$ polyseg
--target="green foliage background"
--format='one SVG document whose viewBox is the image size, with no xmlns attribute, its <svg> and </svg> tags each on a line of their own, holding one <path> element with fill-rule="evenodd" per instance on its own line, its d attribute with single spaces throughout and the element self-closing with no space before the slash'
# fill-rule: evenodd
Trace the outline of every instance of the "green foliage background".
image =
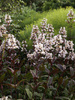
<svg viewBox="0 0 75 100">
<path fill-rule="evenodd" d="M 33 22 L 31 24 L 27 24 L 29 20 L 29 18 L 27 22 L 27 20 L 23 20 L 23 23 L 27 23 L 26 24 L 24 28 L 24 30 L 20 30 L 20 39 L 19 37 L 20 41 L 21 41 L 25 39 L 26 39 L 27 42 L 29 46 L 29 49 L 31 47 L 32 43 L 30 39 L 30 37 L 33 25 L 38 25 L 40 28 L 41 24 L 40 22 L 41 22 L 43 18 L 47 18 L 47 23 L 49 23 L 53 25 L 54 29 L 54 33 L 56 34 L 60 33 L 59 32 L 60 27 L 65 27 L 67 31 L 67 34 L 70 34 L 68 28 L 68 23 L 66 22 L 67 16 L 67 14 L 71 8 L 72 9 L 75 11 L 72 7 L 68 7 L 65 9 L 66 8 L 62 8 L 55 10 L 57 9 L 51 10 L 47 11 L 49 12 L 45 12 L 41 13 L 41 15 L 38 19 L 38 15 L 37 17 L 36 15 L 34 21 L 32 21 L 33 17 L 32 16 L 30 20 Z M 74 35 L 74 30 L 75 30 L 73 27 L 72 31 L 71 35 L 72 33 L 72 38 Z M 75 24 L 72 25 L 75 26 Z M 38 14 L 40 15 L 39 12 Z M 38 20 L 35 20 L 36 19 Z M 74 39 L 73 40 L 74 42 Z"/>
</svg>

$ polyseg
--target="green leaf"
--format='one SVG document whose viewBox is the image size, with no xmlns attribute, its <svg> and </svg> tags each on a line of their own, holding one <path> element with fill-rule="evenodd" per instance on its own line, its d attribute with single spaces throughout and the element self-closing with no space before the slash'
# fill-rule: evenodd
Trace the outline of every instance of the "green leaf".
<svg viewBox="0 0 75 100">
<path fill-rule="evenodd" d="M 18 85 L 22 82 L 26 80 L 24 79 L 20 80 L 17 84 Z"/>
<path fill-rule="evenodd" d="M 44 66 L 40 66 L 39 69 L 40 71 L 44 71 L 45 69 L 45 67 Z"/>
<path fill-rule="evenodd" d="M 17 88 L 21 82 L 25 81 L 25 79 L 20 80 L 17 84 L 15 84 L 6 83 L 4 84 L 13 88 Z"/>
<path fill-rule="evenodd" d="M 31 98 L 32 100 L 32 92 L 27 88 L 25 88 L 27 94 L 30 100 Z"/>
<path fill-rule="evenodd" d="M 59 99 L 60 100 L 72 100 L 70 98 L 66 97 L 56 97 L 57 100 Z"/>
<path fill-rule="evenodd" d="M 59 73 L 59 69 L 55 68 L 57 69 L 55 69 L 49 74 L 54 74 L 52 75 Z"/>
<path fill-rule="evenodd" d="M 42 99 L 43 93 L 40 93 L 34 92 L 34 95 L 40 97 L 40 99 Z"/>
<path fill-rule="evenodd" d="M 56 67 L 60 69 L 62 71 L 63 71 L 67 68 L 66 67 L 65 65 L 57 64 L 57 66 Z"/>
<path fill-rule="evenodd" d="M 2 83 L 5 77 L 5 74 L 4 74 L 0 76 L 0 83 Z"/>
<path fill-rule="evenodd" d="M 12 88 L 16 88 L 17 86 L 17 84 L 13 84 L 7 83 L 4 85 L 10 86 Z"/>
<path fill-rule="evenodd" d="M 63 85 L 64 87 L 68 84 L 69 80 L 70 79 L 66 79 L 63 81 Z"/>
<path fill-rule="evenodd" d="M 25 61 L 26 60 L 22 60 L 19 66 L 19 67 L 23 66 L 23 64 Z"/>
<path fill-rule="evenodd" d="M 27 79 L 27 81 L 28 81 L 33 78 L 30 72 L 29 72 L 25 75 L 25 79 Z"/>
<path fill-rule="evenodd" d="M 16 73 L 18 77 L 21 73 L 21 72 L 19 69 Z"/>
<path fill-rule="evenodd" d="M 58 83 L 61 84 L 62 84 L 63 80 L 63 77 L 61 77 L 58 79 Z"/>
<path fill-rule="evenodd" d="M 14 69 L 9 67 L 7 68 L 11 71 L 12 75 L 14 73 Z"/>
<path fill-rule="evenodd" d="M 74 74 L 74 70 L 71 66 L 70 69 L 70 73 L 72 77 Z"/>
<path fill-rule="evenodd" d="M 47 84 L 48 88 L 52 83 L 53 81 L 53 77 L 49 77 L 49 79 Z"/>
</svg>

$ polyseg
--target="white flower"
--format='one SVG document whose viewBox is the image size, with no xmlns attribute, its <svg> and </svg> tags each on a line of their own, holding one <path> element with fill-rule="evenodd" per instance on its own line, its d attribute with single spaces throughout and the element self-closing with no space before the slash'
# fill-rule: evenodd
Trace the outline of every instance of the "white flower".
<svg viewBox="0 0 75 100">
<path fill-rule="evenodd" d="M 43 55 L 45 55 L 45 52 L 43 51 L 40 53 Z"/>
<path fill-rule="evenodd" d="M 47 53 L 46 51 L 46 55 L 45 55 L 47 59 L 53 59 L 52 54 L 53 53 Z"/>
<path fill-rule="evenodd" d="M 75 58 L 75 53 L 73 52 L 69 52 L 69 54 L 67 58 L 68 59 L 74 60 Z"/>
<path fill-rule="evenodd" d="M 11 17 L 10 15 L 6 14 L 5 17 L 5 22 L 9 24 L 12 22 Z"/>
<path fill-rule="evenodd" d="M 64 39 L 65 38 L 67 37 L 66 33 L 67 33 L 65 29 L 65 27 L 61 27 L 59 31 L 59 35 L 60 33 Z"/>
<path fill-rule="evenodd" d="M 73 47 L 74 45 L 72 41 L 66 41 L 65 46 L 65 48 L 70 50 L 74 51 Z"/>
<path fill-rule="evenodd" d="M 44 49 L 43 44 L 39 43 L 38 42 L 35 46 L 35 50 L 36 52 L 39 51 L 43 51 Z"/>
<path fill-rule="evenodd" d="M 60 57 L 65 58 L 68 53 L 65 49 L 64 47 L 63 50 L 59 51 L 58 57 Z"/>
<path fill-rule="evenodd" d="M 27 57 L 30 59 L 34 59 L 34 54 L 27 54 Z"/>
<path fill-rule="evenodd" d="M 75 22 L 75 20 L 72 21 Z"/>
</svg>

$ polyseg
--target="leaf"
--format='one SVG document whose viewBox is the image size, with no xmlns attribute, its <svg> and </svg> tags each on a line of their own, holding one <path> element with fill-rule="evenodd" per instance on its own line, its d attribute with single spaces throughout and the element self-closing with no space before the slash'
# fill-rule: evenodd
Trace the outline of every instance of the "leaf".
<svg viewBox="0 0 75 100">
<path fill-rule="evenodd" d="M 54 69 L 50 74 L 50 75 L 54 74 L 53 75 L 58 73 L 59 71 L 59 69 Z"/>
<path fill-rule="evenodd" d="M 45 70 L 49 75 L 50 71 L 45 65 Z"/>
<path fill-rule="evenodd" d="M 45 67 L 44 66 L 40 66 L 39 69 L 40 71 L 44 71 L 45 69 Z"/>
<path fill-rule="evenodd" d="M 24 79 L 20 80 L 17 84 L 12 84 L 6 83 L 4 84 L 13 88 L 17 88 L 18 85 L 26 79 Z"/>
<path fill-rule="evenodd" d="M 17 55 L 12 59 L 15 60 L 18 58 L 19 58 L 20 55 Z"/>
<path fill-rule="evenodd" d="M 12 68 L 8 67 L 8 68 L 12 73 L 13 74 L 14 74 L 14 70 Z"/>
<path fill-rule="evenodd" d="M 40 100 L 42 98 L 43 94 L 43 93 L 34 92 L 34 95 L 40 97 Z"/>
<path fill-rule="evenodd" d="M 31 98 L 32 100 L 32 92 L 27 88 L 25 88 L 27 94 L 30 100 Z"/>
<path fill-rule="evenodd" d="M 16 72 L 17 76 L 19 76 L 21 74 L 21 70 L 19 70 Z"/>
<path fill-rule="evenodd" d="M 20 80 L 17 84 L 18 85 L 22 82 L 26 80 L 24 79 Z"/>
<path fill-rule="evenodd" d="M 47 84 L 48 88 L 52 83 L 53 81 L 53 77 L 49 77 L 49 79 Z"/>
<path fill-rule="evenodd" d="M 56 97 L 56 99 L 63 100 L 72 100 L 70 98 L 66 97 Z"/>
<path fill-rule="evenodd" d="M 6 74 L 4 74 L 0 76 L 0 83 L 2 83 L 4 81 L 5 75 Z"/>
<path fill-rule="evenodd" d="M 30 72 L 29 72 L 25 75 L 25 79 L 27 79 L 27 81 L 33 78 Z"/>
<path fill-rule="evenodd" d="M 64 88 L 68 83 L 69 79 L 66 79 L 64 80 L 63 81 Z"/>
<path fill-rule="evenodd" d="M 63 80 L 63 77 L 61 77 L 58 79 L 58 83 L 61 84 L 62 84 Z"/>
<path fill-rule="evenodd" d="M 3 37 L 0 37 L 0 40 L 3 40 Z"/>
<path fill-rule="evenodd" d="M 13 88 L 16 88 L 17 86 L 17 84 L 12 84 L 6 83 L 5 85 L 9 86 Z"/>
<path fill-rule="evenodd" d="M 53 86 L 48 87 L 51 89 L 49 90 L 53 90 L 56 91 L 58 89 L 53 87 Z"/>
<path fill-rule="evenodd" d="M 68 89 L 66 87 L 62 93 L 67 97 L 69 93 Z"/>
<path fill-rule="evenodd" d="M 15 70 L 12 68 L 8 67 L 8 70 L 10 70 L 12 74 L 16 75 L 15 74 L 17 75 L 17 77 L 20 75 L 21 71 L 19 70 Z"/>
<path fill-rule="evenodd" d="M 36 70 L 30 70 L 31 74 L 32 74 L 33 78 L 38 79 L 39 78 L 37 74 Z"/>
<path fill-rule="evenodd" d="M 62 71 L 63 71 L 67 68 L 66 67 L 65 65 L 57 64 L 57 66 L 56 67 L 60 69 Z"/>
<path fill-rule="evenodd" d="M 74 70 L 71 66 L 70 69 L 70 73 L 72 77 L 74 74 Z"/>
<path fill-rule="evenodd" d="M 23 63 L 25 63 L 25 60 L 22 60 L 22 61 L 19 66 L 19 67 L 23 66 Z"/>
</svg>

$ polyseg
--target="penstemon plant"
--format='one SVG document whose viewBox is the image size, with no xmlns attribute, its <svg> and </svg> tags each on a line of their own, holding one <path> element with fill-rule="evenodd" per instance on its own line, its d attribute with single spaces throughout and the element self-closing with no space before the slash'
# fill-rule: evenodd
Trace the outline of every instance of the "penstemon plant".
<svg viewBox="0 0 75 100">
<path fill-rule="evenodd" d="M 2 99 L 7 99 L 9 100 L 9 95 L 13 96 L 11 100 L 17 99 L 30 100 L 74 100 L 75 98 L 75 57 L 74 44 L 71 40 L 67 39 L 67 32 L 65 28 L 66 27 L 61 27 L 59 31 L 59 34 L 55 35 L 54 33 L 54 29 L 52 24 L 47 24 L 47 19 L 45 18 L 42 20 L 40 28 L 36 25 L 33 25 L 33 29 L 32 30 L 30 39 L 32 40 L 33 44 L 33 50 L 27 51 L 27 44 L 25 40 L 21 42 L 17 40 L 13 34 L 11 34 L 11 28 L 10 28 L 12 20 L 10 15 L 5 15 L 5 24 L 1 25 L 0 28 L 0 90 Z M 71 11 L 69 12 L 73 15 Z M 69 21 L 71 20 L 66 20 Z"/>
<path fill-rule="evenodd" d="M 62 64 L 66 65 L 69 65 L 71 60 L 73 62 L 74 62 L 75 56 L 73 45 L 74 47 L 74 45 L 72 41 L 66 39 L 67 35 L 65 28 L 66 27 L 61 28 L 63 27 L 60 28 L 58 36 L 57 34 L 55 37 L 53 32 L 54 32 L 52 25 L 45 25 L 46 21 L 44 23 L 43 22 L 41 27 L 45 27 L 41 29 L 41 30 L 40 32 L 38 26 L 33 26 L 32 32 L 31 34 L 31 38 L 33 41 L 34 52 L 32 54 L 28 54 L 28 58 L 31 60 L 34 60 L 32 61 L 33 65 L 34 65 L 38 64 L 38 68 L 41 63 L 50 61 L 52 63 L 56 64 L 58 63 L 59 65 L 59 61 L 62 61 Z M 67 61 L 66 64 L 65 63 L 65 61 Z"/>
<path fill-rule="evenodd" d="M 17 98 L 17 95 L 16 95 L 13 93 L 17 91 L 17 87 L 18 87 L 20 83 L 24 81 L 24 79 L 18 79 L 19 75 L 20 77 L 21 71 L 21 67 L 24 63 L 25 64 L 24 62 L 23 64 L 21 63 L 25 61 L 25 59 L 23 59 L 24 57 L 19 56 L 19 54 L 27 51 L 26 49 L 26 45 L 27 46 L 25 41 L 24 41 L 21 43 L 17 40 L 13 34 L 11 34 L 11 32 L 10 28 L 12 20 L 11 21 L 11 16 L 9 15 L 5 15 L 5 25 L 4 23 L 1 27 L 0 25 L 0 88 L 3 96 L 4 94 L 4 90 L 8 89 L 8 85 L 11 89 L 11 91 L 9 88 L 8 94 L 9 92 L 11 96 L 14 94 L 14 98 Z M 25 57 L 25 52 L 24 55 Z M 12 90 L 13 87 L 13 92 Z"/>
<path fill-rule="evenodd" d="M 63 96 L 63 91 L 66 89 L 61 86 L 64 85 L 66 86 L 64 87 L 68 87 L 68 83 L 72 80 L 74 83 L 72 84 L 75 84 L 75 81 L 71 78 L 75 78 L 75 55 L 73 46 L 74 46 L 73 42 L 69 40 L 65 39 L 67 38 L 67 30 L 66 32 L 65 27 L 61 27 L 58 35 L 54 35 L 54 30 L 53 26 L 49 24 L 47 26 L 47 19 L 44 18 L 41 24 L 41 30 L 39 30 L 38 26 L 35 26 L 34 24 L 31 34 L 31 38 L 33 41 L 33 46 L 34 50 L 33 52 L 28 54 L 27 56 L 30 62 L 31 62 L 31 66 L 35 67 L 34 68 L 34 70 L 30 70 L 31 73 L 33 77 L 33 83 L 31 85 L 33 92 L 34 100 L 38 100 L 38 96 L 40 99 L 41 100 L 50 99 L 54 100 L 59 99 L 62 94 Z M 59 89 L 63 89 L 64 90 L 60 92 L 62 93 L 59 93 Z M 68 76 L 67 73 L 70 75 L 71 72 L 71 77 Z M 75 97 L 74 93 L 73 92 L 73 97 Z M 73 70 L 73 75 L 72 75 L 71 71 L 72 72 Z M 39 91 L 39 88 L 41 88 L 41 90 Z M 62 98 L 66 98 L 64 97 L 62 96 Z M 70 69 L 70 73 L 69 71 Z M 43 92 L 39 92 L 41 91 Z M 48 92 L 49 90 L 49 94 Z"/>
</svg>

